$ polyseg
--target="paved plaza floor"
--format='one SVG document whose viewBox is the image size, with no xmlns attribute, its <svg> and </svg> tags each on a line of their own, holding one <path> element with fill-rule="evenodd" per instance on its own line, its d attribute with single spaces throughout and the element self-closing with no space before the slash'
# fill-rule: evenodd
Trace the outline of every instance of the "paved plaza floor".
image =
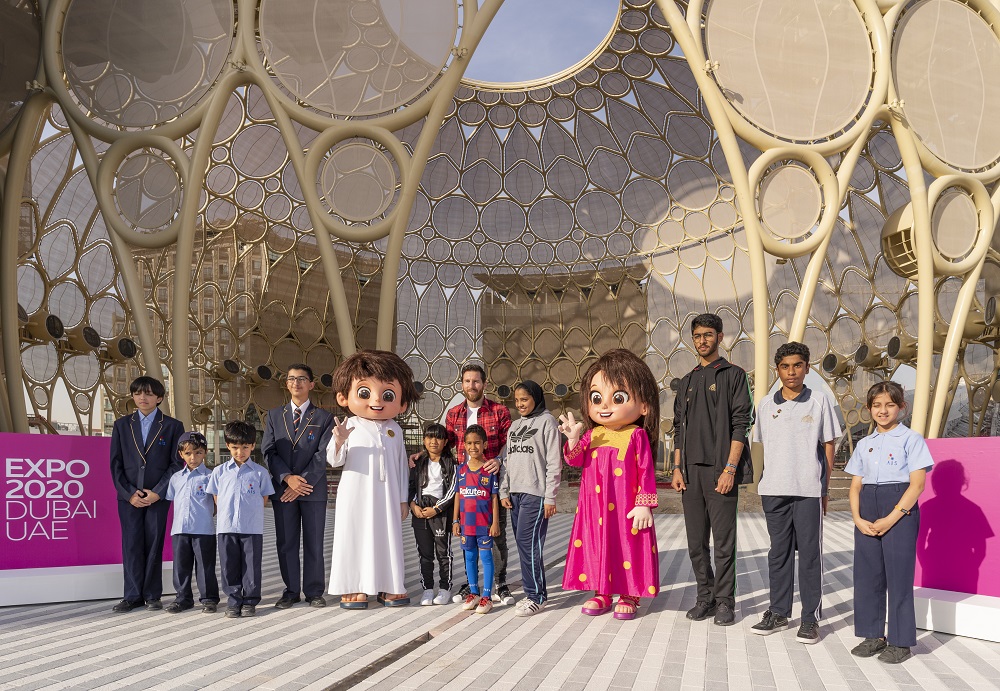
<svg viewBox="0 0 1000 691">
<path fill-rule="evenodd" d="M 327 688 L 414 689 L 728 689 L 948 690 L 1000 688 L 1000 644 L 920 631 L 914 658 L 897 667 L 849 655 L 854 644 L 852 602 L 852 525 L 848 513 L 832 513 L 826 521 L 824 618 L 821 643 L 808 647 L 795 641 L 799 610 L 797 601 L 790 630 L 762 638 L 749 632 L 767 606 L 766 569 L 767 536 L 762 514 L 742 514 L 739 534 L 737 624 L 727 628 L 685 619 L 684 611 L 694 603 L 695 586 L 686 552 L 681 515 L 656 515 L 663 592 L 653 601 L 644 600 L 640 618 L 631 622 L 579 614 L 587 594 L 559 588 L 572 514 L 557 514 L 552 520 L 545 549 L 551 598 L 545 611 L 531 618 L 515 618 L 513 607 L 499 606 L 489 615 L 469 614 L 455 605 L 348 611 L 335 606 L 315 610 L 301 604 L 282 612 L 271 607 L 282 591 L 274 549 L 272 515 L 268 511 L 264 550 L 264 599 L 254 619 L 232 620 L 194 610 L 177 615 L 140 610 L 127 614 L 111 614 L 112 600 L 0 608 L 0 689 L 323 689 Z M 420 596 L 415 550 L 408 522 L 404 538 L 411 595 Z M 511 553 L 510 582 L 521 579 L 515 550 Z M 464 568 L 456 558 L 455 581 L 464 583 Z"/>
</svg>

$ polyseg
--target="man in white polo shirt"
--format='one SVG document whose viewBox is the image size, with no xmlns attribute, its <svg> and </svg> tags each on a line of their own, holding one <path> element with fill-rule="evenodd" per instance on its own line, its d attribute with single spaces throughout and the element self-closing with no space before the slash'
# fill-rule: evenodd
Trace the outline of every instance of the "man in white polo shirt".
<svg viewBox="0 0 1000 691">
<path fill-rule="evenodd" d="M 809 369 L 810 350 L 803 343 L 789 342 L 777 348 L 774 360 L 782 387 L 759 403 L 752 440 L 762 442 L 764 449 L 764 470 L 758 489 L 764 510 L 771 544 L 768 556 L 770 603 L 760 622 L 750 629 L 754 634 L 767 635 L 787 628 L 792 609 L 795 553 L 799 552 L 799 583 L 802 617 L 796 640 L 806 644 L 818 643 L 822 593 L 822 522 L 827 508 L 827 490 L 833 467 L 835 443 L 841 432 L 832 404 L 827 396 L 809 389 L 804 382 Z"/>
</svg>

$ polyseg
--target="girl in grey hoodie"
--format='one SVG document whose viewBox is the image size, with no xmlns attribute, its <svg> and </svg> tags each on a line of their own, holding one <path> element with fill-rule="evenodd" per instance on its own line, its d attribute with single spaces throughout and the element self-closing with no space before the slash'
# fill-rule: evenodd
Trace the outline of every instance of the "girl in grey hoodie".
<svg viewBox="0 0 1000 691">
<path fill-rule="evenodd" d="M 556 512 L 556 494 L 559 486 L 562 460 L 561 439 L 557 421 L 546 408 L 542 389 L 535 381 L 525 380 L 514 388 L 514 401 L 521 418 L 513 423 L 508 433 L 504 468 L 501 474 L 500 491 L 501 504 L 510 510 L 521 567 L 523 587 L 526 597 L 518 603 L 516 611 L 517 616 L 530 616 L 541 611 L 547 598 L 547 592 L 542 552 L 549 518 Z"/>
</svg>

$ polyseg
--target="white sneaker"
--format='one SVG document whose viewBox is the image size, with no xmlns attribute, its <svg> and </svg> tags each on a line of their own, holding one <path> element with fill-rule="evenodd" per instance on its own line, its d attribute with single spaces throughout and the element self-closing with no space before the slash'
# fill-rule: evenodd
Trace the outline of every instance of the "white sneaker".
<svg viewBox="0 0 1000 691">
<path fill-rule="evenodd" d="M 447 589 L 442 589 L 438 591 L 437 596 L 433 600 L 434 605 L 443 605 L 452 602 L 452 595 L 451 590 Z"/>
<path fill-rule="evenodd" d="M 465 599 L 471 593 L 469 584 L 464 584 L 459 590 L 452 598 L 452 603 L 464 603 Z"/>
<path fill-rule="evenodd" d="M 423 591 L 420 602 L 420 606 L 429 606 L 434 604 L 434 589 L 429 589 Z"/>
<path fill-rule="evenodd" d="M 526 617 L 531 616 L 540 612 L 544 609 L 544 603 L 536 603 L 527 598 L 526 598 L 518 603 L 519 605 L 515 611 L 515 616 L 522 617 Z"/>
<path fill-rule="evenodd" d="M 492 596 L 493 602 L 500 603 L 507 605 L 513 605 L 515 601 L 509 587 L 505 584 L 501 584 L 494 592 Z"/>
</svg>

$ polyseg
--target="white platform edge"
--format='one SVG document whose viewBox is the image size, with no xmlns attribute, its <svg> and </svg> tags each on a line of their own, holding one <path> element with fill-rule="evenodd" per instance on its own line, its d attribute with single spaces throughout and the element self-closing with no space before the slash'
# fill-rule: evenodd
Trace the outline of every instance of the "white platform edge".
<svg viewBox="0 0 1000 691">
<path fill-rule="evenodd" d="M 107 599 L 118 599 L 122 598 L 123 584 L 122 566 L 117 564 L 49 568 L 0 570 L 0 606 L 6 606 Z M 163 562 L 163 592 L 173 594 L 173 562 Z"/>
<path fill-rule="evenodd" d="M 1000 642 L 1000 597 L 977 595 L 919 587 L 914 589 L 916 624 L 917 628 L 996 642 Z"/>
</svg>

